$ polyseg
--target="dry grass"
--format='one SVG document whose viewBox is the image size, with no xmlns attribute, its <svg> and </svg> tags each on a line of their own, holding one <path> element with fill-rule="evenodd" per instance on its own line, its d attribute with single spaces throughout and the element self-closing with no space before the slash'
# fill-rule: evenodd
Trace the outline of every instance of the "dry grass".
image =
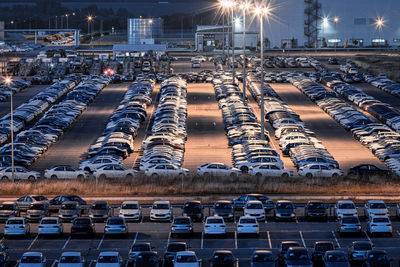
<svg viewBox="0 0 400 267">
<path fill-rule="evenodd" d="M 260 178 L 253 177 L 223 178 L 218 178 L 188 177 L 184 178 L 184 185 L 182 190 L 181 178 L 156 178 L 141 177 L 130 180 L 117 180 L 99 181 L 98 186 L 94 180 L 80 182 L 78 181 L 58 181 L 48 180 L 33 182 L 1 182 L 0 196 L 17 196 L 27 194 L 40 194 L 48 196 L 62 194 L 75 194 L 83 196 L 133 196 L 190 195 L 194 196 L 215 195 L 224 195 L 228 194 L 233 195 L 252 192 L 256 193 L 273 194 L 317 194 L 321 195 L 328 194 L 372 194 L 391 195 L 400 194 L 400 181 L 394 179 L 372 178 L 368 180 L 360 180 L 345 178 L 332 179 L 320 178 L 289 178 L 285 179 L 279 178 L 268 178 L 264 177 Z"/>
<path fill-rule="evenodd" d="M 356 63 L 365 70 L 375 75 L 382 73 L 386 73 L 388 77 L 400 83 L 400 56 L 370 55 L 372 56 L 358 56 L 353 58 Z"/>
</svg>

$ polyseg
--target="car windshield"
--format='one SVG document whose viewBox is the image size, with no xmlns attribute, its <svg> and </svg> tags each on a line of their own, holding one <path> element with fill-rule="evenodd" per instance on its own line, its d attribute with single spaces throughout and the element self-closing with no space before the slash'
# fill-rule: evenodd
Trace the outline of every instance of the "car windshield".
<svg viewBox="0 0 400 267">
<path fill-rule="evenodd" d="M 146 244 L 135 244 L 133 245 L 131 250 L 134 251 L 150 251 L 150 246 Z"/>
<path fill-rule="evenodd" d="M 329 243 L 321 243 L 323 244 L 318 244 L 315 246 L 315 250 L 318 251 L 325 251 L 334 250 L 334 248 L 333 244 Z"/>
<path fill-rule="evenodd" d="M 307 260 L 309 259 L 307 251 L 298 250 L 296 251 L 290 251 L 287 256 L 287 259 L 290 260 Z"/>
<path fill-rule="evenodd" d="M 371 250 L 372 248 L 371 244 L 367 243 L 359 243 L 354 245 L 354 250 Z"/>
<path fill-rule="evenodd" d="M 190 222 L 189 218 L 175 218 L 174 220 L 174 224 L 190 224 Z"/>
<path fill-rule="evenodd" d="M 215 209 L 231 209 L 232 207 L 230 203 L 216 203 L 215 205 Z"/>
<path fill-rule="evenodd" d="M 107 222 L 108 225 L 123 225 L 124 223 L 122 218 L 111 218 L 113 219 L 109 219 Z"/>
<path fill-rule="evenodd" d="M 186 244 L 182 243 L 173 243 L 168 245 L 167 251 L 173 252 L 184 251 L 186 250 Z"/>
<path fill-rule="evenodd" d="M 274 258 L 272 254 L 257 254 L 257 253 L 253 255 L 253 257 L 252 261 L 255 262 L 274 262 Z"/>
<path fill-rule="evenodd" d="M 342 223 L 353 224 L 358 224 L 359 222 L 357 218 L 355 217 L 343 217 L 342 219 Z"/>
<path fill-rule="evenodd" d="M 339 209 L 355 209 L 355 205 L 352 203 L 343 203 L 339 205 Z"/>
<path fill-rule="evenodd" d="M 131 203 L 129 204 L 123 204 L 121 208 L 122 209 L 138 209 L 138 205 L 136 204 Z"/>
<path fill-rule="evenodd" d="M 229 254 L 215 254 L 213 258 L 214 261 L 217 262 L 222 262 L 226 263 L 230 262 L 234 262 L 234 260 L 233 255 Z"/>
<path fill-rule="evenodd" d="M 277 203 L 276 206 L 277 209 L 293 209 L 293 204 L 291 203 Z"/>
<path fill-rule="evenodd" d="M 103 210 L 107 209 L 107 204 L 105 203 L 97 203 L 92 205 L 92 209 L 97 210 Z"/>
<path fill-rule="evenodd" d="M 212 219 L 208 219 L 207 222 L 207 223 L 212 224 L 221 224 L 223 223 L 223 219 L 217 218 L 210 218 Z"/>
<path fill-rule="evenodd" d="M 117 256 L 113 256 L 109 255 L 111 256 L 99 256 L 98 262 L 101 263 L 118 263 L 119 261 L 118 257 Z"/>
<path fill-rule="evenodd" d="M 263 209 L 263 205 L 260 203 L 248 203 L 246 208 L 249 209 Z"/>
<path fill-rule="evenodd" d="M 34 210 L 44 210 L 45 208 L 46 207 L 42 204 L 32 204 L 29 209 Z"/>
<path fill-rule="evenodd" d="M 91 224 L 90 223 L 90 220 L 88 219 L 78 219 L 74 221 L 74 224 L 87 225 Z"/>
<path fill-rule="evenodd" d="M 196 203 L 190 202 L 192 203 L 185 203 L 184 207 L 184 211 L 190 211 L 199 212 L 201 211 L 201 207 L 200 203 Z"/>
<path fill-rule="evenodd" d="M 158 260 L 157 256 L 156 256 L 152 254 L 139 254 L 137 257 L 137 261 L 140 262 L 144 263 L 148 263 L 152 264 L 157 262 Z"/>
<path fill-rule="evenodd" d="M 328 254 L 326 258 L 328 262 L 347 262 L 346 257 L 342 254 L 332 253 L 334 254 Z"/>
<path fill-rule="evenodd" d="M 386 205 L 383 203 L 371 203 L 370 206 L 371 209 L 386 209 Z"/>
<path fill-rule="evenodd" d="M 257 222 L 255 218 L 242 218 L 239 223 L 244 224 L 256 224 Z"/>
<path fill-rule="evenodd" d="M 13 204 L 0 204 L 0 210 L 13 210 L 15 209 Z"/>
<path fill-rule="evenodd" d="M 191 255 L 179 255 L 178 257 L 177 255 L 176 262 L 188 263 L 192 263 L 197 262 L 197 260 L 195 256 Z"/>
<path fill-rule="evenodd" d="M 41 257 L 39 256 L 23 256 L 21 259 L 21 263 L 41 263 L 42 261 Z"/>
<path fill-rule="evenodd" d="M 323 203 L 311 202 L 308 204 L 308 208 L 311 209 L 325 209 L 325 204 Z"/>
<path fill-rule="evenodd" d="M 169 209 L 169 204 L 154 204 L 153 207 L 153 209 Z"/>
<path fill-rule="evenodd" d="M 7 223 L 9 225 L 22 225 L 23 224 L 23 220 L 8 220 Z"/>
<path fill-rule="evenodd" d="M 42 220 L 41 224 L 43 225 L 47 225 L 51 224 L 49 225 L 53 224 L 57 224 L 57 220 L 53 219 L 49 220 L 51 219 L 46 220 L 48 219 L 44 220 Z"/>
<path fill-rule="evenodd" d="M 81 261 L 79 256 L 62 256 L 60 260 L 60 263 L 80 263 Z"/>
<path fill-rule="evenodd" d="M 380 217 L 378 218 L 373 218 L 373 222 L 376 223 L 389 223 L 389 219 L 385 217 Z"/>
<path fill-rule="evenodd" d="M 75 204 L 69 203 L 67 204 L 63 204 L 61 207 L 61 209 L 68 210 L 72 210 L 77 209 L 77 205 Z"/>
</svg>

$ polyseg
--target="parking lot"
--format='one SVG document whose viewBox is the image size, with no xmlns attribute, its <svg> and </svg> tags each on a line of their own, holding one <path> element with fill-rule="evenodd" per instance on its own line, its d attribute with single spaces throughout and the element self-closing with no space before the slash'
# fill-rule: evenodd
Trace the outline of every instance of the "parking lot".
<svg viewBox="0 0 400 267">
<path fill-rule="evenodd" d="M 233 251 L 235 256 L 240 260 L 240 266 L 250 266 L 250 256 L 255 249 L 271 249 L 277 255 L 281 241 L 296 241 L 311 251 L 316 241 L 331 241 L 340 250 L 346 251 L 353 241 L 371 241 L 376 249 L 385 249 L 394 260 L 395 265 L 399 259 L 400 248 L 400 221 L 392 216 L 393 232 L 393 237 L 376 236 L 372 238 L 364 231 L 362 235 L 341 237 L 336 232 L 337 224 L 332 217 L 328 222 L 307 222 L 303 216 L 304 208 L 298 207 L 296 211 L 298 218 L 295 222 L 275 222 L 270 212 L 265 222 L 260 222 L 260 236 L 237 236 L 236 223 L 227 223 L 227 235 L 223 237 L 214 237 L 204 236 L 202 223 L 194 223 L 194 234 L 190 236 L 172 237 L 170 233 L 170 222 L 149 222 L 149 208 L 142 208 L 143 218 L 138 222 L 128 224 L 129 234 L 125 237 L 104 237 L 104 223 L 96 223 L 96 234 L 94 238 L 83 237 L 79 238 L 70 238 L 70 223 L 64 223 L 64 235 L 60 237 L 37 237 L 37 224 L 31 224 L 31 234 L 29 238 L 7 238 L 2 240 L 10 249 L 11 267 L 25 251 L 39 251 L 44 252 L 48 260 L 48 266 L 55 266 L 55 262 L 60 256 L 63 251 L 80 251 L 90 267 L 101 251 L 119 251 L 126 264 L 130 247 L 133 243 L 150 242 L 153 249 L 162 257 L 168 243 L 178 241 L 185 241 L 203 262 L 203 266 L 209 266 L 209 260 L 213 252 L 218 249 L 227 249 Z M 362 217 L 363 211 L 359 208 L 360 219 L 365 230 L 366 220 Z M 174 216 L 181 215 L 181 208 L 174 207 Z M 205 208 L 205 216 L 212 213 L 212 209 Z M 236 219 L 243 213 L 238 210 L 235 215 Z M 3 232 L 4 224 L 0 224 L 0 233 Z M 118 209 L 114 209 L 114 214 L 118 214 Z M 333 209 L 330 209 L 330 214 L 333 215 Z"/>
</svg>

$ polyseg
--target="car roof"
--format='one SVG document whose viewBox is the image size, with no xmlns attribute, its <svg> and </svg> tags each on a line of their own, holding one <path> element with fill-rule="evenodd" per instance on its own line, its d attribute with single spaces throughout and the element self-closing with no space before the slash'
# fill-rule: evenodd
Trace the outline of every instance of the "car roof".
<svg viewBox="0 0 400 267">
<path fill-rule="evenodd" d="M 350 200 L 341 200 L 336 203 L 340 204 L 349 203 L 354 204 L 354 202 Z"/>
<path fill-rule="evenodd" d="M 380 200 L 369 200 L 368 203 L 384 203 L 384 201 Z"/>
<path fill-rule="evenodd" d="M 156 201 L 152 204 L 170 204 L 170 201 Z"/>
<path fill-rule="evenodd" d="M 227 203 L 231 204 L 231 201 L 227 200 L 219 200 L 214 203 Z"/>
<path fill-rule="evenodd" d="M 233 254 L 232 251 L 228 250 L 217 250 L 213 253 L 216 254 Z"/>
<path fill-rule="evenodd" d="M 139 204 L 138 201 L 125 201 L 121 204 Z"/>
<path fill-rule="evenodd" d="M 115 251 L 102 251 L 104 252 L 100 252 L 99 256 L 118 256 L 120 255 L 119 252 Z"/>
<path fill-rule="evenodd" d="M 190 256 L 194 255 L 195 256 L 196 255 L 194 251 L 180 251 L 176 253 L 178 254 L 176 255 L 184 255 L 182 256 L 186 255 Z"/>
<path fill-rule="evenodd" d="M 42 252 L 26 252 L 22 255 L 25 256 L 41 256 L 42 258 L 43 254 Z"/>
<path fill-rule="evenodd" d="M 61 256 L 81 256 L 81 253 L 80 252 L 76 252 L 70 251 L 68 252 L 63 252 Z"/>
</svg>

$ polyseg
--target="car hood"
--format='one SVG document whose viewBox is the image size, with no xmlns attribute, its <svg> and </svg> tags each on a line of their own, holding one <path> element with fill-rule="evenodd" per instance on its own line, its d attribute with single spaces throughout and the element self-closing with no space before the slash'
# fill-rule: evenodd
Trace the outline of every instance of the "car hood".
<svg viewBox="0 0 400 267">
<path fill-rule="evenodd" d="M 74 215 L 80 213 L 76 210 L 60 210 L 59 213 L 61 215 Z"/>
<path fill-rule="evenodd" d="M 324 266 L 329 267 L 349 267 L 350 265 L 346 262 L 332 262 L 330 263 L 328 262 L 324 264 L 326 265 Z"/>
<path fill-rule="evenodd" d="M 139 212 L 139 210 L 137 209 L 122 209 L 119 211 L 123 214 L 135 214 Z"/>
<path fill-rule="evenodd" d="M 84 264 L 78 263 L 58 263 L 58 267 L 82 267 L 83 265 Z"/>
<path fill-rule="evenodd" d="M 371 209 L 368 211 L 372 214 L 378 214 L 376 213 L 381 214 L 385 214 L 387 213 L 387 209 Z"/>
<path fill-rule="evenodd" d="M 166 214 L 170 212 L 170 210 L 163 210 L 155 209 L 157 210 L 154 209 L 150 211 L 152 212 L 150 213 L 155 214 Z"/>
<path fill-rule="evenodd" d="M 92 210 L 91 209 L 90 214 L 95 215 L 107 215 L 108 213 L 108 211 L 104 210 Z"/>
</svg>

